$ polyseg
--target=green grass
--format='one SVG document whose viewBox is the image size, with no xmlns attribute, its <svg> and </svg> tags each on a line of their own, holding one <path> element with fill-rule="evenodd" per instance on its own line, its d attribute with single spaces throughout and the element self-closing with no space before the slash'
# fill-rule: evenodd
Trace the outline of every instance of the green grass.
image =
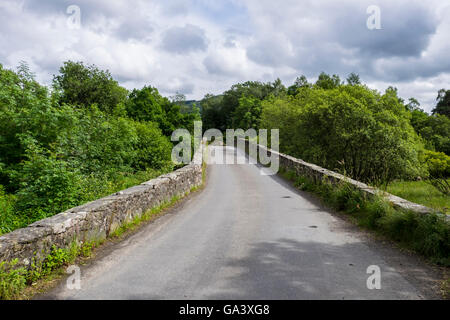
<svg viewBox="0 0 450 320">
<path fill-rule="evenodd" d="M 4 261 L 0 263 L 0 300 L 13 299 L 18 298 L 20 293 L 25 289 L 36 283 L 36 281 L 43 279 L 49 276 L 54 272 L 73 263 L 79 256 L 86 257 L 90 256 L 93 248 L 96 244 L 93 242 L 89 242 L 81 243 L 75 240 L 74 240 L 68 248 L 58 248 L 55 246 L 52 247 L 50 253 L 41 261 L 37 263 L 33 261 L 29 270 L 23 267 L 17 268 L 15 267 L 18 261 L 17 259 L 10 262 Z"/>
<path fill-rule="evenodd" d="M 446 214 L 450 214 L 450 197 L 443 194 L 427 182 L 421 181 L 398 181 L 390 184 L 386 191 L 392 194 L 400 197 L 410 201 L 416 203 L 435 209 Z"/>
</svg>

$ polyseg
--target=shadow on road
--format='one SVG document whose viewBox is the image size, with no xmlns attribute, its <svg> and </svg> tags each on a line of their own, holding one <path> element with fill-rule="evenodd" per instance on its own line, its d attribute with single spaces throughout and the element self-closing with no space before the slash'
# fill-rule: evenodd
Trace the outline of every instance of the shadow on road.
<svg viewBox="0 0 450 320">
<path fill-rule="evenodd" d="M 408 283 L 391 268 L 387 267 L 382 260 L 372 261 L 373 256 L 363 250 L 362 243 L 352 243 L 341 245 L 332 245 L 313 242 L 300 242 L 289 239 L 280 239 L 275 242 L 262 242 L 255 245 L 245 258 L 229 260 L 226 267 L 240 271 L 226 280 L 221 292 L 209 295 L 206 299 L 340 299 L 420 299 L 417 288 L 414 288 Z M 369 290 L 366 283 L 369 276 L 366 272 L 369 265 L 379 265 L 382 272 L 381 276 L 382 290 Z M 357 262 L 351 259 L 355 259 L 355 252 L 362 252 Z"/>
</svg>

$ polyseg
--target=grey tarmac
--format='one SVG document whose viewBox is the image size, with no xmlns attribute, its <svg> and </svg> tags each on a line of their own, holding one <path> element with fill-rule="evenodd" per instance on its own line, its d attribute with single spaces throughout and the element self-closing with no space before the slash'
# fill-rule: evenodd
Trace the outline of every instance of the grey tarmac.
<svg viewBox="0 0 450 320">
<path fill-rule="evenodd" d="M 206 185 L 204 189 L 184 199 L 164 216 L 144 226 L 138 231 L 121 242 L 108 249 L 107 254 L 101 254 L 86 266 L 81 268 L 81 290 L 68 290 L 64 279 L 55 289 L 37 298 L 45 299 L 270 299 L 438 299 L 440 272 L 417 257 L 401 251 L 390 244 L 381 242 L 323 206 L 311 196 L 297 190 L 278 176 L 260 175 L 260 166 L 252 164 L 214 165 L 208 165 Z M 381 271 L 381 289 L 368 289 L 367 280 L 371 275 L 366 272 L 370 266 L 378 266 Z M 226 152 L 242 154 L 240 150 L 226 147 Z"/>
</svg>

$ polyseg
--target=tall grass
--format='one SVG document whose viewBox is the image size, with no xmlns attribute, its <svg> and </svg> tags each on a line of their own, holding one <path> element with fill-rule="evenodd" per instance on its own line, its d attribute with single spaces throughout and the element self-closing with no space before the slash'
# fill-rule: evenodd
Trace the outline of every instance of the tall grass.
<svg viewBox="0 0 450 320">
<path fill-rule="evenodd" d="M 450 197 L 440 192 L 430 184 L 426 182 L 422 181 L 396 181 L 389 185 L 386 191 L 390 193 L 398 196 L 405 199 L 437 210 L 450 215 Z"/>
</svg>

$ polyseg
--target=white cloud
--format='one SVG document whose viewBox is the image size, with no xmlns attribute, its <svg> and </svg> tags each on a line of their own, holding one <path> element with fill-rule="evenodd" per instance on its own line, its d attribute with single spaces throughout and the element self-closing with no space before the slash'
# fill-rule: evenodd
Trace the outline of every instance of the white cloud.
<svg viewBox="0 0 450 320">
<path fill-rule="evenodd" d="M 48 84 L 63 62 L 70 59 L 83 61 L 109 70 L 127 88 L 155 85 L 163 94 L 173 95 L 176 91 L 187 94 L 188 98 L 200 99 L 205 93 L 220 93 L 235 83 L 249 80 L 272 81 L 279 76 L 288 86 L 299 74 L 305 74 L 312 80 L 322 71 L 339 74 L 344 77 L 351 72 L 356 72 L 370 85 L 381 90 L 390 85 L 396 86 L 404 98 L 417 97 L 427 111 L 432 109 L 437 91 L 442 87 L 450 87 L 450 61 L 447 56 L 450 49 L 450 1 L 430 0 L 425 3 L 417 0 L 377 1 L 381 9 L 382 30 L 369 31 L 366 27 L 366 7 L 374 2 L 370 0 L 346 0 L 337 2 L 329 0 L 286 0 L 281 3 L 267 0 L 250 0 L 243 2 L 232 0 L 217 1 L 201 0 L 145 1 L 35 0 L 1 0 L 0 9 L 0 63 L 13 69 L 21 59 L 28 61 L 40 80 Z M 82 28 L 78 30 L 68 30 L 66 8 L 73 3 L 80 7 Z"/>
</svg>

